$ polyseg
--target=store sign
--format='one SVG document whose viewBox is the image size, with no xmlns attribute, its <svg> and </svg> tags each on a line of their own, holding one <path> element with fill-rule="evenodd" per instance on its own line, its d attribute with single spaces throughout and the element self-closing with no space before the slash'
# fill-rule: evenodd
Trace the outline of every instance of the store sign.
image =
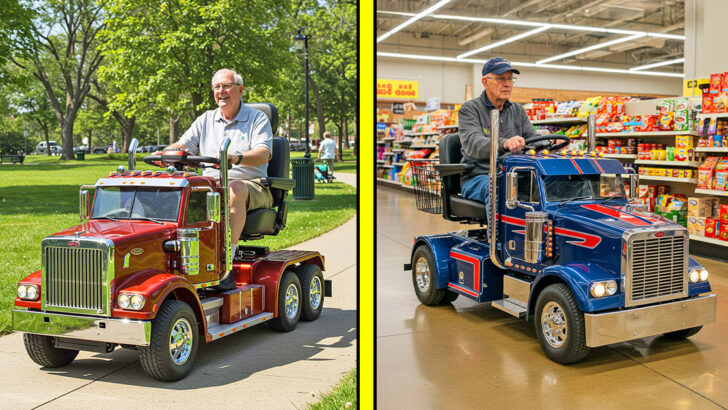
<svg viewBox="0 0 728 410">
<path fill-rule="evenodd" d="M 432 111 L 439 110 L 440 108 L 440 102 L 439 98 L 435 97 L 432 97 L 427 100 L 426 105 L 426 111 Z"/>
<path fill-rule="evenodd" d="M 404 114 L 404 103 L 393 103 L 392 106 L 392 112 L 395 114 Z"/>
<path fill-rule="evenodd" d="M 390 80 L 384 79 L 377 79 L 377 98 L 408 99 L 414 99 L 418 98 L 418 81 L 412 81 Z"/>
</svg>

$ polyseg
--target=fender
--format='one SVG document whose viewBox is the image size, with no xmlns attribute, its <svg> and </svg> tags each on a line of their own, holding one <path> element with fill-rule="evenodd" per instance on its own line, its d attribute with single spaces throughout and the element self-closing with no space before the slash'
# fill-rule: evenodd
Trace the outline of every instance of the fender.
<svg viewBox="0 0 728 410">
<path fill-rule="evenodd" d="M 531 288 L 531 294 L 529 298 L 529 312 L 533 312 L 539 295 L 545 287 L 555 282 L 564 282 L 569 286 L 582 312 L 592 312 L 624 307 L 624 297 L 623 290 L 619 289 L 615 295 L 601 298 L 592 298 L 589 292 L 589 286 L 593 281 L 604 280 L 615 280 L 619 283 L 619 279 L 614 277 L 614 273 L 597 264 L 584 261 L 576 261 L 563 265 L 555 265 L 547 267 L 536 277 Z"/>
<path fill-rule="evenodd" d="M 712 291 L 709 279 L 708 281 L 695 283 L 695 284 L 688 282 L 688 296 L 695 296 Z M 691 257 L 689 255 L 688 260 L 688 271 L 696 269 L 704 268 L 704 266 Z"/>
<path fill-rule="evenodd" d="M 278 317 L 278 298 L 280 282 L 284 271 L 290 266 L 298 264 L 315 264 L 324 272 L 324 258 L 319 252 L 313 251 L 276 251 L 270 253 L 267 257 L 258 260 L 252 263 L 249 267 L 252 271 L 252 278 L 251 283 L 263 285 L 265 289 L 265 311 L 274 313 L 274 317 Z M 244 269 L 245 265 L 240 267 Z"/>
<path fill-rule="evenodd" d="M 135 311 L 116 308 L 112 309 L 112 316 L 139 319 L 154 319 L 162 303 L 173 291 L 176 298 L 187 302 L 196 314 L 203 311 L 194 288 L 185 277 L 152 269 L 148 269 L 126 277 L 122 285 L 115 287 L 112 304 L 115 305 L 116 298 L 120 292 L 138 293 L 145 297 L 146 303 L 142 311 Z M 185 296 L 185 294 L 194 296 L 193 297 Z M 204 319 L 200 322 L 205 323 Z"/>
<path fill-rule="evenodd" d="M 436 278 L 435 287 L 438 289 L 447 289 L 450 276 L 450 272 L 454 265 L 454 261 L 450 256 L 450 249 L 455 246 L 467 240 L 450 234 L 444 234 L 442 235 L 428 235 L 417 237 L 411 253 L 410 260 L 412 262 L 415 250 L 421 245 L 427 245 L 432 252 L 435 260 L 436 270 Z M 412 265 L 412 269 L 416 268 Z"/>
<path fill-rule="evenodd" d="M 33 284 L 37 286 L 39 290 L 39 294 L 42 295 L 41 278 L 41 270 L 39 270 L 19 281 L 17 285 L 24 284 Z M 16 296 L 14 303 L 18 307 L 24 307 L 28 308 L 41 310 L 41 297 L 36 301 L 23 300 Z"/>
</svg>

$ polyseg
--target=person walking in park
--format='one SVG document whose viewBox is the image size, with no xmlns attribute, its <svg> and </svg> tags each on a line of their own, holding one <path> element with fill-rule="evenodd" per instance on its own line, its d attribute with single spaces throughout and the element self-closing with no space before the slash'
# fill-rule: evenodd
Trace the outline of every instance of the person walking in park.
<svg viewBox="0 0 728 410">
<path fill-rule="evenodd" d="M 230 137 L 231 141 L 227 160 L 233 165 L 229 172 L 231 237 L 233 255 L 237 248 L 237 242 L 243 230 L 248 210 L 272 207 L 273 200 L 270 190 L 261 184 L 260 179 L 267 177 L 267 166 L 272 154 L 272 142 L 273 138 L 271 125 L 266 115 L 261 111 L 245 106 L 241 99 L 244 89 L 242 77 L 231 69 L 221 69 L 212 76 L 212 89 L 218 108 L 206 112 L 199 116 L 177 142 L 170 145 L 167 149 L 179 148 L 194 155 L 217 157 L 219 153 L 219 148 L 225 137 Z M 235 287 L 235 276 L 226 271 L 221 279 L 218 290 L 229 290 Z M 219 171 L 211 168 L 205 168 L 202 174 L 219 178 Z"/>
<path fill-rule="evenodd" d="M 326 130 L 323 134 L 324 139 L 321 142 L 319 147 L 318 158 L 324 161 L 328 166 L 331 173 L 333 173 L 334 169 L 334 164 L 337 153 L 338 155 L 338 150 L 335 141 L 331 137 L 331 133 Z"/>
</svg>

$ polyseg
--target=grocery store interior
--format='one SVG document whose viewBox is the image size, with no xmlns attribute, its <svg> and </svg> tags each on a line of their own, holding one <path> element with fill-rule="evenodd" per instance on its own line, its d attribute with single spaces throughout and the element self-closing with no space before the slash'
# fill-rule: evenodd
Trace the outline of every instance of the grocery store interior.
<svg viewBox="0 0 728 410">
<path fill-rule="evenodd" d="M 724 46 L 728 4 L 725 0 L 565 0 L 553 3 L 540 0 L 401 0 L 377 2 L 376 19 L 376 253 L 376 399 L 379 407 L 468 408 L 496 407 L 535 408 L 557 405 L 563 408 L 728 408 L 728 308 L 722 298 L 728 297 L 728 106 L 728 56 Z M 619 218 L 634 217 L 654 221 L 652 213 L 673 222 L 674 231 L 684 234 L 688 256 L 709 273 L 710 291 L 701 296 L 714 295 L 714 316 L 697 333 L 678 339 L 658 334 L 594 347 L 578 362 L 563 365 L 545 356 L 536 315 L 527 319 L 483 300 L 484 288 L 477 301 L 450 282 L 442 292 L 453 297 L 431 306 L 420 301 L 413 271 L 415 238 L 468 237 L 467 231 L 486 228 L 481 224 L 444 219 L 439 166 L 440 140 L 458 132 L 458 110 L 465 101 L 483 97 L 482 66 L 492 57 L 504 57 L 519 71 L 509 100 L 522 106 L 539 135 L 561 134 L 571 138 L 569 146 L 550 154 L 555 158 L 614 160 L 639 177 L 631 198 L 626 176 L 622 205 L 607 204 Z M 446 252 L 433 257 L 432 272 L 444 266 L 464 267 Z M 626 293 L 624 268 L 615 273 L 617 292 Z M 473 268 L 485 274 L 486 256 Z M 685 287 L 694 272 L 684 265 Z M 539 263 L 561 263 L 556 257 Z M 628 310 L 626 305 L 606 313 Z"/>
</svg>

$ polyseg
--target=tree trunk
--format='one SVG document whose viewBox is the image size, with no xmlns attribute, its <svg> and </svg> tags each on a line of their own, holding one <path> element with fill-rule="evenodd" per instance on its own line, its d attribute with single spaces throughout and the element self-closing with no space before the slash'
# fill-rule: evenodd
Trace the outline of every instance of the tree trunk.
<svg viewBox="0 0 728 410">
<path fill-rule="evenodd" d="M 92 153 L 93 152 L 92 149 L 93 145 L 92 144 L 92 138 L 93 134 L 92 130 L 89 130 L 88 133 L 88 140 L 87 145 L 88 149 L 88 153 Z"/>
<path fill-rule="evenodd" d="M 323 105 L 320 96 L 318 88 L 315 83 L 312 77 L 309 75 L 310 84 L 313 91 L 314 96 L 316 105 L 316 112 L 319 125 L 319 136 L 321 140 L 323 133 L 325 130 L 325 119 L 323 111 Z M 305 125 L 308 126 L 308 124 Z"/>
<path fill-rule="evenodd" d="M 354 129 L 355 141 L 353 149 L 353 155 L 354 157 L 358 157 L 359 142 L 359 136 L 357 126 L 357 117 L 358 116 L 354 115 L 353 120 Z"/>
<path fill-rule="evenodd" d="M 338 132 L 338 136 L 339 146 L 338 155 L 336 158 L 337 160 L 342 161 L 343 159 L 342 155 L 343 151 L 343 143 L 342 145 L 343 137 L 343 128 L 341 123 L 337 122 L 336 121 L 336 125 Z"/>
<path fill-rule="evenodd" d="M 178 124 L 180 117 L 180 115 L 176 115 L 172 113 L 169 118 L 169 144 L 172 144 L 177 141 L 178 129 Z"/>
</svg>

